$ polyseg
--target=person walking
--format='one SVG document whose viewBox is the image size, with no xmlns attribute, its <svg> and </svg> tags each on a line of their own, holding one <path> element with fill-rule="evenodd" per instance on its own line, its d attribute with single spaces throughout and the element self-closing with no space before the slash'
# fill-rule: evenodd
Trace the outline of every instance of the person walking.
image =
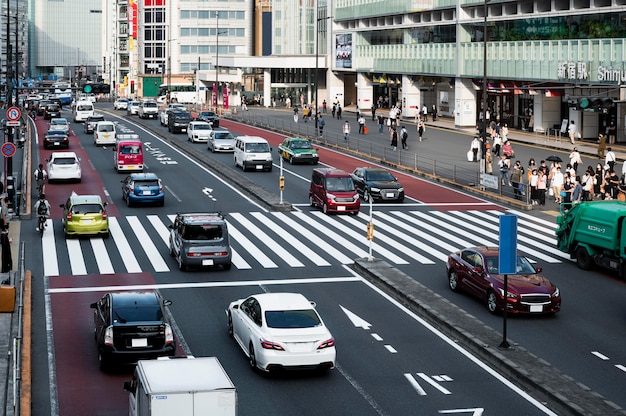
<svg viewBox="0 0 626 416">
<path fill-rule="evenodd" d="M 424 133 L 425 131 L 425 124 L 423 120 L 420 120 L 417 127 L 419 139 L 420 142 L 422 142 Z"/>
<path fill-rule="evenodd" d="M 364 134 L 365 122 L 365 118 L 361 113 L 358 118 L 359 134 Z"/>
<path fill-rule="evenodd" d="M 391 145 L 394 151 L 398 150 L 397 149 L 398 141 L 398 135 L 395 124 L 391 126 L 390 135 L 390 139 Z"/>
<path fill-rule="evenodd" d="M 376 121 L 376 106 L 374 105 L 372 105 L 371 110 L 372 117 L 372 121 Z"/>
<path fill-rule="evenodd" d="M 382 134 L 383 132 L 385 120 L 383 116 L 380 113 L 378 116 L 378 120 L 379 134 Z"/>
<path fill-rule="evenodd" d="M 490 175 L 494 174 L 493 173 L 493 169 L 492 162 L 493 162 L 492 153 L 490 152 L 486 152 L 485 159 L 485 172 Z"/>
<path fill-rule="evenodd" d="M 351 130 L 350 124 L 349 124 L 348 120 L 346 120 L 343 126 L 344 140 L 347 141 Z"/>
<path fill-rule="evenodd" d="M 299 122 L 298 121 L 298 110 L 297 106 L 295 106 L 293 112 L 293 118 L 295 123 Z"/>
<path fill-rule="evenodd" d="M 322 114 L 320 114 L 318 118 L 318 123 L 317 121 L 319 132 L 319 137 L 323 137 L 323 130 L 325 125 L 325 121 L 322 116 Z"/>
<path fill-rule="evenodd" d="M 424 103 L 422 110 L 422 115 L 423 119 L 425 122 L 428 121 L 428 110 L 426 105 Z"/>
<path fill-rule="evenodd" d="M 510 161 L 511 160 L 507 159 L 503 154 L 498 162 L 498 165 L 500 174 L 501 184 L 503 186 L 508 183 L 510 186 L 509 175 Z"/>
<path fill-rule="evenodd" d="M 568 133 L 570 140 L 571 144 L 574 145 L 577 131 L 577 126 L 576 126 L 574 121 L 572 120 L 568 128 Z"/>
<path fill-rule="evenodd" d="M 337 119 L 342 119 L 342 108 L 340 104 L 337 104 Z"/>
<path fill-rule="evenodd" d="M 538 205 L 545 206 L 546 193 L 547 185 L 547 176 L 544 170 L 538 170 L 537 173 L 538 173 L 537 188 Z"/>
<path fill-rule="evenodd" d="M 405 126 L 402 126 L 400 133 L 401 141 L 403 150 L 408 150 L 407 140 L 408 138 L 408 134 L 407 130 Z"/>
<path fill-rule="evenodd" d="M 617 128 L 614 121 L 611 121 L 608 127 L 607 128 L 607 132 L 609 144 L 615 144 L 616 140 L 616 134 Z"/>
<path fill-rule="evenodd" d="M 478 137 L 474 137 L 472 141 L 470 146 L 470 150 L 471 150 L 473 155 L 472 160 L 472 162 L 478 162 L 478 152 L 480 148 L 480 141 Z"/>
<path fill-rule="evenodd" d="M 322 110 L 323 114 L 327 114 L 327 103 L 325 99 L 324 98 L 322 105 Z"/>
<path fill-rule="evenodd" d="M 336 113 L 337 109 L 337 104 L 335 103 L 334 102 L 332 108 L 331 113 L 333 118 L 335 118 Z"/>
<path fill-rule="evenodd" d="M 7 230 L 9 227 L 8 216 L 10 200 L 9 200 L 8 196 L 5 196 L 0 207 L 0 230 Z"/>
<path fill-rule="evenodd" d="M 574 171 L 578 172 L 577 171 L 578 165 L 583 163 L 581 156 L 577 148 L 575 146 L 569 156 L 571 166 L 573 167 Z"/>
<path fill-rule="evenodd" d="M 553 195 L 555 199 L 555 203 L 561 203 L 562 199 L 560 193 L 563 187 L 564 183 L 564 176 L 561 170 L 561 166 L 556 166 L 556 168 L 551 179 L 550 185 L 553 191 Z"/>
<path fill-rule="evenodd" d="M 437 108 L 435 104 L 433 104 L 432 107 L 431 112 L 432 110 L 432 121 L 435 122 L 437 118 Z"/>
<path fill-rule="evenodd" d="M 601 132 L 598 136 L 598 143 L 597 154 L 599 158 L 603 158 L 605 157 L 606 145 L 606 137 Z"/>
<path fill-rule="evenodd" d="M 609 170 L 612 171 L 614 170 L 614 167 L 616 163 L 616 156 L 611 147 L 607 147 L 607 152 L 605 158 L 605 164 L 609 166 Z"/>
<path fill-rule="evenodd" d="M 522 183 L 523 179 L 523 172 L 521 168 L 521 164 L 518 160 L 514 165 L 511 173 L 510 174 L 510 182 L 514 192 L 514 198 L 517 200 L 521 200 L 522 195 L 521 188 Z"/>
</svg>

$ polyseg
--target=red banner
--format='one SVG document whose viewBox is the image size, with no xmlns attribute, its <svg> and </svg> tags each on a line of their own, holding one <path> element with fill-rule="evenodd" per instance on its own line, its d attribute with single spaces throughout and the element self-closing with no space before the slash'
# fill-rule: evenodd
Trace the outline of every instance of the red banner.
<svg viewBox="0 0 626 416">
<path fill-rule="evenodd" d="M 225 109 L 228 109 L 229 107 L 229 90 L 228 85 L 226 85 L 223 90 L 223 105 Z"/>
<path fill-rule="evenodd" d="M 217 107 L 217 91 L 216 84 L 215 81 L 212 85 L 212 103 L 213 107 Z"/>
<path fill-rule="evenodd" d="M 138 31 L 138 19 L 137 17 L 138 13 L 138 9 L 137 0 L 129 0 L 128 5 L 127 11 L 127 15 L 129 26 L 129 36 L 133 38 L 137 39 Z"/>
</svg>

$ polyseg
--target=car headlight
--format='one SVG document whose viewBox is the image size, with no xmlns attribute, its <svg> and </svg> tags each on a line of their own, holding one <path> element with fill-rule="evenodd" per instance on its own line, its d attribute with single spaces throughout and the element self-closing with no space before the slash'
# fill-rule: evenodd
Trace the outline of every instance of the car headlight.
<svg viewBox="0 0 626 416">
<path fill-rule="evenodd" d="M 370 192 L 380 192 L 380 188 L 375 187 L 371 187 L 370 190 Z"/>
<path fill-rule="evenodd" d="M 556 288 L 555 286 L 555 291 L 553 292 L 551 296 L 552 298 L 556 298 L 560 296 L 560 291 L 557 286 Z"/>
<path fill-rule="evenodd" d="M 398 192 L 404 192 L 404 188 L 403 187 L 399 187 L 401 188 L 398 188 Z"/>
<path fill-rule="evenodd" d="M 518 297 L 519 296 L 515 293 L 508 291 L 507 292 L 507 298 L 512 299 L 517 299 Z M 499 290 L 501 296 L 504 296 L 504 291 L 501 287 Z"/>
</svg>

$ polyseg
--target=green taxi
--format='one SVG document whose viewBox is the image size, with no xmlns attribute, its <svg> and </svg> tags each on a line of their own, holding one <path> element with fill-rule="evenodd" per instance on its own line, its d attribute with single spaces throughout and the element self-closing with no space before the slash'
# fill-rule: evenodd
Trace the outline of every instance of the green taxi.
<svg viewBox="0 0 626 416">
<path fill-rule="evenodd" d="M 108 217 L 106 211 L 106 204 L 99 195 L 78 195 L 73 192 L 66 202 L 67 203 L 59 205 L 63 210 L 63 229 L 66 238 L 70 236 L 91 235 L 100 235 L 106 238 L 109 236 L 109 228 Z"/>
<path fill-rule="evenodd" d="M 278 151 L 282 158 L 289 161 L 290 164 L 299 163 L 306 163 L 317 164 L 319 160 L 317 150 L 313 148 L 310 140 L 297 137 L 287 137 L 278 147 Z"/>
</svg>

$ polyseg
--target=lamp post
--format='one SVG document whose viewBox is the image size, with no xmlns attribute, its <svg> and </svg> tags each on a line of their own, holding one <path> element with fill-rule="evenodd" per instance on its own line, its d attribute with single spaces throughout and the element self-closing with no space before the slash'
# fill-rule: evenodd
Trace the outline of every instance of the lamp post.
<svg viewBox="0 0 626 416">
<path fill-rule="evenodd" d="M 487 95 L 488 91 L 487 86 L 487 10 L 488 12 L 487 4 L 488 0 L 484 0 L 483 33 L 483 71 L 482 102 L 483 112 L 481 146 L 481 156 L 482 160 L 481 167 L 481 173 L 486 173 L 486 154 L 487 126 L 487 117 L 486 119 L 488 102 Z"/>
<path fill-rule="evenodd" d="M 319 61 L 319 22 L 324 21 L 330 18 L 331 16 L 319 17 L 319 0 L 316 1 L 315 10 L 316 22 L 314 40 L 315 38 L 315 72 L 314 76 L 315 88 L 314 98 L 315 104 L 315 134 L 318 134 L 317 130 L 318 126 L 318 112 L 319 108 L 318 97 L 318 83 Z"/>
</svg>

